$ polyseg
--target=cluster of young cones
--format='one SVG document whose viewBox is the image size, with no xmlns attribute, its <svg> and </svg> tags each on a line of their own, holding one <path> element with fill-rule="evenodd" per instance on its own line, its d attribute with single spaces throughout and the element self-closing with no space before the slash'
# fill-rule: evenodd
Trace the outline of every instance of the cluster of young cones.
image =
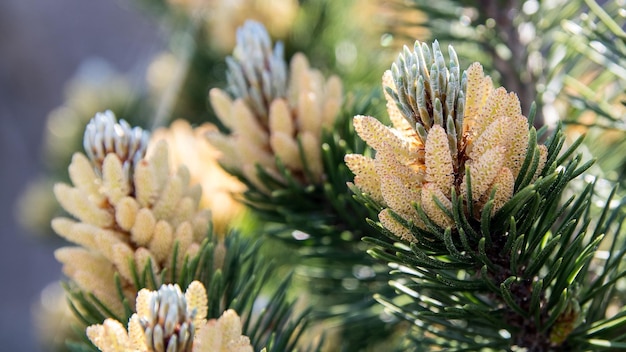
<svg viewBox="0 0 626 352">
<path fill-rule="evenodd" d="M 189 171 L 182 165 L 174 174 L 170 171 L 167 143 L 157 142 L 146 156 L 150 134 L 138 128 L 133 129 L 123 120 L 118 123 L 112 112 L 108 111 L 96 115 L 87 127 L 84 138 L 87 155 L 76 152 L 69 167 L 70 178 L 73 185 L 60 183 L 55 186 L 54 191 L 56 197 L 64 209 L 75 218 L 59 217 L 52 220 L 52 226 L 56 233 L 78 246 L 60 248 L 54 254 L 63 265 L 63 272 L 83 290 L 91 293 L 117 313 L 123 313 L 123 306 L 116 294 L 114 275 L 120 274 L 125 295 L 132 303 L 137 292 L 134 286 L 135 273 L 142 273 L 147 264 L 156 275 L 166 268 L 181 268 L 185 257 L 192 257 L 198 252 L 200 244 L 206 236 L 210 217 L 210 211 L 198 208 L 202 190 L 199 186 L 189 186 Z"/>
<path fill-rule="evenodd" d="M 285 170 L 303 184 L 318 184 L 325 180 L 321 149 L 323 131 L 332 128 L 343 101 L 341 80 L 334 76 L 327 80 L 300 54 L 295 54 L 288 67 L 280 42 L 273 48 L 263 25 L 248 21 L 239 31 L 233 56 L 227 59 L 229 91 L 211 89 L 210 99 L 217 116 L 231 132 L 225 135 L 214 128 L 203 127 L 193 131 L 191 126 L 178 123 L 176 131 L 151 143 L 148 133 L 116 119 L 112 112 L 97 114 L 87 127 L 84 140 L 86 154 L 75 153 L 69 169 L 72 185 L 58 184 L 54 190 L 57 200 L 73 218 L 63 217 L 53 219 L 52 226 L 58 234 L 79 246 L 60 248 L 55 254 L 65 273 L 81 290 L 92 294 L 113 312 L 122 316 L 125 309 L 115 286 L 115 276 L 119 274 L 123 294 L 128 302 L 136 302 L 136 312 L 130 319 L 127 330 L 119 321 L 108 319 L 87 329 L 87 335 L 96 346 L 104 351 L 148 350 L 205 351 L 251 351 L 249 338 L 241 335 L 241 323 L 235 311 L 228 311 L 218 320 L 206 322 L 207 302 L 205 287 L 196 280 L 183 295 L 179 286 L 165 285 L 157 291 L 137 290 L 136 276 L 148 269 L 156 275 L 166 270 L 180 270 L 185 259 L 196 255 L 206 235 L 211 215 L 201 204 L 216 205 L 203 199 L 200 185 L 191 186 L 192 175 L 184 165 L 171 168 L 166 140 L 181 140 L 183 153 L 198 152 L 199 132 L 221 151 L 221 164 L 263 192 L 272 192 L 262 173 L 281 181 Z M 355 131 L 377 152 L 373 158 L 358 154 L 346 154 L 345 162 L 355 175 L 355 186 L 384 207 L 378 217 L 386 228 L 407 241 L 415 241 L 409 226 L 398 221 L 398 215 L 419 228 L 428 229 L 427 220 L 444 229 L 456 227 L 452 216 L 453 198 L 462 197 L 466 216 L 478 218 L 489 202 L 492 216 L 512 197 L 529 147 L 529 122 L 522 114 L 517 95 L 495 87 L 478 62 L 461 72 L 454 49 L 449 50 L 450 61 L 448 66 L 436 41 L 431 48 L 416 41 L 413 52 L 407 47 L 383 77 L 387 107 L 393 126 L 389 127 L 371 116 L 354 117 Z M 535 173 L 524 177 L 538 178 L 546 161 L 547 148 L 539 144 Z M 219 216 L 226 224 L 230 219 L 227 215 Z"/>
<path fill-rule="evenodd" d="M 158 291 L 143 289 L 138 293 L 136 301 L 137 313 L 133 314 L 128 323 L 128 329 L 119 321 L 109 318 L 101 324 L 92 325 L 87 328 L 87 336 L 102 352 L 118 352 L 167 351 L 190 352 L 252 352 L 253 350 L 248 337 L 242 335 L 242 325 L 239 317 L 235 311 L 228 310 L 218 319 L 206 320 L 207 308 L 207 295 L 205 287 L 198 281 L 192 281 L 183 296 L 179 285 L 162 285 Z"/>
<path fill-rule="evenodd" d="M 416 42 L 413 52 L 406 47 L 390 70 L 386 71 L 383 77 L 387 107 L 393 126 L 389 128 L 373 117 L 358 116 L 353 120 L 356 131 L 376 152 L 374 159 L 358 154 L 346 154 L 345 161 L 355 175 L 354 183 L 360 190 L 385 207 L 379 214 L 379 219 L 385 227 L 407 241 L 415 240 L 409 229 L 394 218 L 391 211 L 423 229 L 428 228 L 415 206 L 420 206 L 429 219 L 441 228 L 455 228 L 455 223 L 451 216 L 453 191 L 470 203 L 467 207 L 470 216 L 477 216 L 488 201 L 493 198 L 492 215 L 513 196 L 515 182 L 527 154 L 529 139 L 529 126 L 527 118 L 522 114 L 519 100 L 514 93 L 507 93 L 504 88 L 494 88 L 491 78 L 484 75 L 481 64 L 475 63 L 461 75 L 455 51 L 450 46 L 450 63 L 448 68 L 437 42 L 432 45 L 432 53 L 427 45 Z M 539 144 L 539 158 L 536 179 L 546 162 L 547 148 Z M 468 194 L 468 181 L 471 182 L 471 194 Z"/>
<path fill-rule="evenodd" d="M 288 67 L 283 57 L 282 43 L 278 42 L 272 51 L 270 38 L 264 27 L 256 22 L 248 21 L 238 31 L 238 40 L 232 57 L 227 58 L 228 70 L 227 75 L 230 93 L 217 88 L 210 90 L 210 101 L 219 119 L 231 132 L 227 135 L 216 132 L 207 134 L 209 141 L 224 154 L 220 160 L 226 169 L 241 174 L 261 191 L 269 191 L 268 186 L 259 178 L 258 167 L 279 181 L 283 179 L 278 169 L 277 160 L 285 166 L 293 176 L 304 184 L 316 184 L 322 182 L 324 175 L 321 154 L 321 143 L 322 131 L 331 129 L 339 112 L 343 98 L 341 81 L 335 75 L 326 80 L 319 71 L 310 68 L 307 58 L 301 54 L 294 55 Z"/>
</svg>

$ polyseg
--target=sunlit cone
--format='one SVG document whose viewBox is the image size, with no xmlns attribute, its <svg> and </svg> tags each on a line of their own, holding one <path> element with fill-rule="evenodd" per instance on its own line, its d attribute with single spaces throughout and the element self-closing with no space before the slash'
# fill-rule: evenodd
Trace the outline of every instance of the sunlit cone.
<svg viewBox="0 0 626 352">
<path fill-rule="evenodd" d="M 132 338 L 137 340 L 135 344 L 153 351 L 164 350 L 191 351 L 195 331 L 196 327 L 194 323 L 199 308 L 206 314 L 206 292 L 204 292 L 204 307 L 195 307 L 189 304 L 178 285 L 164 285 L 156 292 L 143 289 L 138 293 L 136 305 L 137 313 L 131 317 L 129 324 L 129 331 Z"/>
<path fill-rule="evenodd" d="M 226 172 L 216 162 L 222 153 L 206 141 L 205 134 L 216 132 L 217 128 L 213 125 L 206 124 L 193 128 L 186 120 L 175 120 L 168 128 L 157 129 L 153 132 L 152 144 L 164 139 L 168 144 L 170 153 L 172 171 L 185 164 L 189 171 L 191 184 L 200 184 L 203 190 L 199 208 L 210 210 L 215 233 L 222 235 L 232 224 L 233 220 L 242 215 L 243 205 L 234 198 L 245 190 L 245 186 L 234 177 Z"/>
<path fill-rule="evenodd" d="M 494 89 L 491 79 L 485 76 L 481 65 L 477 63 L 461 74 L 455 51 L 449 46 L 449 63 L 447 64 L 436 40 L 431 47 L 417 41 L 412 51 L 407 46 L 383 77 L 387 107 L 393 126 L 387 127 L 373 117 L 359 116 L 354 118 L 355 131 L 377 152 L 373 160 L 361 155 L 350 154 L 345 157 L 346 164 L 355 174 L 354 184 L 373 199 L 383 204 L 384 208 L 379 217 L 384 226 L 401 238 L 414 240 L 405 227 L 390 216 L 389 209 L 422 229 L 427 227 L 414 204 L 418 205 L 434 224 L 442 228 L 456 228 L 451 216 L 453 192 L 472 202 L 464 211 L 474 210 L 469 216 L 478 218 L 482 209 L 493 195 L 492 216 L 512 197 L 516 180 L 526 157 L 529 140 L 529 127 L 527 118 L 522 115 L 519 101 L 516 95 L 501 88 Z M 540 160 L 534 179 L 539 176 L 547 157 L 547 147 L 538 145 Z M 471 195 L 467 194 L 467 179 L 471 180 Z"/>
<path fill-rule="evenodd" d="M 223 152 L 222 163 L 228 169 L 242 175 L 260 190 L 270 191 L 259 178 L 256 166 L 278 179 L 282 179 L 276 163 L 276 158 L 303 184 L 319 183 L 325 178 L 321 157 L 321 138 L 323 130 L 332 128 L 342 102 L 342 83 L 335 75 L 326 81 L 319 71 L 310 68 L 306 56 L 296 53 L 288 66 L 283 57 L 283 46 L 279 41 L 272 49 L 269 35 L 261 24 L 249 20 L 238 30 L 237 43 L 232 57 L 227 58 L 228 93 L 217 88 L 210 91 L 210 101 L 220 121 L 232 132 L 228 136 L 215 132 L 208 134 L 209 141 Z"/>
<path fill-rule="evenodd" d="M 88 157 L 80 153 L 75 154 L 69 167 L 69 172 L 72 185 L 58 183 L 54 188 L 55 195 L 61 206 L 74 218 L 58 217 L 51 222 L 56 233 L 81 247 L 68 247 L 57 250 L 55 255 L 64 265 L 64 272 L 84 290 L 93 293 L 100 299 L 121 310 L 121 303 L 114 304 L 115 289 L 113 275 L 119 273 L 127 296 L 135 296 L 133 272 L 141 273 L 149 262 L 155 275 L 164 269 L 175 267 L 180 269 L 186 256 L 193 256 L 198 252 L 200 243 L 206 236 L 210 214 L 207 210 L 198 210 L 202 191 L 199 185 L 191 186 L 189 171 L 182 165 L 174 174 L 170 170 L 167 144 L 161 141 L 149 146 L 147 133 L 137 129 L 133 130 L 117 123 L 112 113 L 107 113 L 106 120 L 95 118 L 87 128 L 85 146 L 89 150 Z M 131 136 L 125 135 L 128 131 L 132 132 Z"/>
<path fill-rule="evenodd" d="M 206 321 L 208 297 L 205 287 L 198 281 L 193 281 L 183 295 L 179 285 L 162 285 L 158 291 L 143 289 L 138 292 L 136 299 L 136 311 L 129 320 L 127 329 L 119 322 L 110 318 L 99 324 L 89 326 L 86 330 L 87 335 L 94 345 L 104 352 L 142 351 L 211 352 L 244 352 L 253 351 L 248 337 L 242 335 L 242 326 L 238 315 L 232 310 L 227 311 L 217 320 Z"/>
</svg>

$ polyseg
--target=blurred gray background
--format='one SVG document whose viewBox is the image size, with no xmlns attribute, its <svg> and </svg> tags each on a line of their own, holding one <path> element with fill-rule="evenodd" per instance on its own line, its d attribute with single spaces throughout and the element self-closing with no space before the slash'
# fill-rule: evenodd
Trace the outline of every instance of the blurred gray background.
<svg viewBox="0 0 626 352">
<path fill-rule="evenodd" d="M 103 58 L 120 72 L 134 72 L 137 79 L 143 79 L 146 61 L 163 46 L 155 20 L 132 6 L 132 1 L 112 0 L 87 1 L 83 0 L 1 0 L 0 5 L 0 231 L 0 351 L 46 351 L 45 347 L 38 344 L 32 322 L 32 306 L 39 298 L 41 290 L 47 285 L 62 278 L 60 266 L 52 256 L 56 243 L 43 241 L 18 226 L 14 214 L 15 201 L 29 180 L 42 171 L 41 162 L 42 135 L 48 111 L 62 104 L 64 85 L 86 59 Z"/>
</svg>

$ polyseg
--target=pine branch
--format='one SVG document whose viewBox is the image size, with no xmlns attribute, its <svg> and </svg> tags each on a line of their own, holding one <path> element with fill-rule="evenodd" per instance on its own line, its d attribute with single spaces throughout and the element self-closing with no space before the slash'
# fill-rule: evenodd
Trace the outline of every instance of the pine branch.
<svg viewBox="0 0 626 352">
<path fill-rule="evenodd" d="M 448 341 L 445 345 L 452 350 L 523 347 L 531 351 L 600 349 L 603 345 L 620 346 L 623 338 L 611 333 L 622 328 L 624 322 L 620 315 L 606 319 L 604 313 L 609 305 L 597 306 L 601 302 L 608 302 L 616 283 L 625 275 L 616 269 L 625 251 L 616 251 L 624 215 L 619 207 L 608 208 L 612 198 L 607 200 L 603 215 L 595 219 L 596 230 L 586 234 L 591 228 L 593 185 L 589 185 L 576 201 L 572 198 L 563 204 L 558 201 L 567 183 L 588 167 L 575 158 L 571 161 L 561 160 L 565 164 L 555 177 L 548 177 L 526 187 L 534 190 L 531 197 L 521 201 L 512 199 L 507 205 L 516 203 L 516 207 L 504 206 L 494 219 L 483 218 L 480 224 L 469 225 L 481 237 L 462 240 L 458 232 L 450 238 L 451 230 L 438 228 L 439 233 L 430 233 L 431 238 L 448 238 L 447 253 L 433 252 L 429 242 L 411 243 L 410 247 L 390 246 L 371 239 L 367 241 L 377 245 L 369 251 L 374 257 L 387 261 L 398 270 L 391 273 L 397 277 L 391 284 L 400 294 L 397 299 L 378 297 L 379 301 L 398 315 L 413 322 L 421 328 Z M 589 282 L 590 265 L 604 232 L 612 228 L 616 230 L 607 273 Z M 592 326 L 606 327 L 602 338 L 593 340 L 587 331 Z M 551 143 L 561 144 L 558 140 L 564 138 L 557 129 Z M 422 344 L 442 342 L 437 339 L 423 339 L 415 337 Z M 465 248 L 463 256 L 455 247 Z M 462 208 L 463 202 L 457 202 L 455 208 Z M 587 300 L 594 300 L 593 307 L 589 307 Z M 489 227 L 489 242 L 485 226 Z M 560 153 L 557 147 L 552 153 Z M 571 154 L 571 149 L 563 154 Z"/>
<path fill-rule="evenodd" d="M 233 309 L 239 313 L 244 323 L 242 333 L 250 338 L 255 350 L 282 351 L 294 349 L 308 324 L 307 311 L 297 311 L 294 303 L 286 296 L 292 281 L 290 276 L 284 278 L 276 289 L 268 289 L 274 265 L 259 255 L 258 244 L 242 238 L 236 233 L 230 233 L 223 244 L 211 237 L 204 241 L 197 256 L 186 261 L 181 275 L 177 277 L 177 281 L 169 281 L 167 273 L 158 277 L 147 275 L 140 275 L 135 290 L 174 282 L 182 287 L 187 287 L 192 280 L 199 279 L 206 287 L 209 300 L 206 319 L 217 319 L 228 309 Z M 83 334 L 86 326 L 102 323 L 108 317 L 124 323 L 128 321 L 134 310 L 123 293 L 119 280 L 116 280 L 118 291 L 118 299 L 126 308 L 126 316 L 117 316 L 100 300 L 93 294 L 82 291 L 70 283 L 65 285 L 70 305 L 83 324 L 82 328 Z M 83 342 L 69 341 L 68 345 L 73 351 L 91 350 L 91 344 L 86 338 Z M 256 304 L 264 299 L 268 300 L 261 312 L 257 312 Z M 149 264 L 144 268 L 144 272 L 150 271 Z M 313 344 L 310 350 L 318 350 Z"/>
</svg>

